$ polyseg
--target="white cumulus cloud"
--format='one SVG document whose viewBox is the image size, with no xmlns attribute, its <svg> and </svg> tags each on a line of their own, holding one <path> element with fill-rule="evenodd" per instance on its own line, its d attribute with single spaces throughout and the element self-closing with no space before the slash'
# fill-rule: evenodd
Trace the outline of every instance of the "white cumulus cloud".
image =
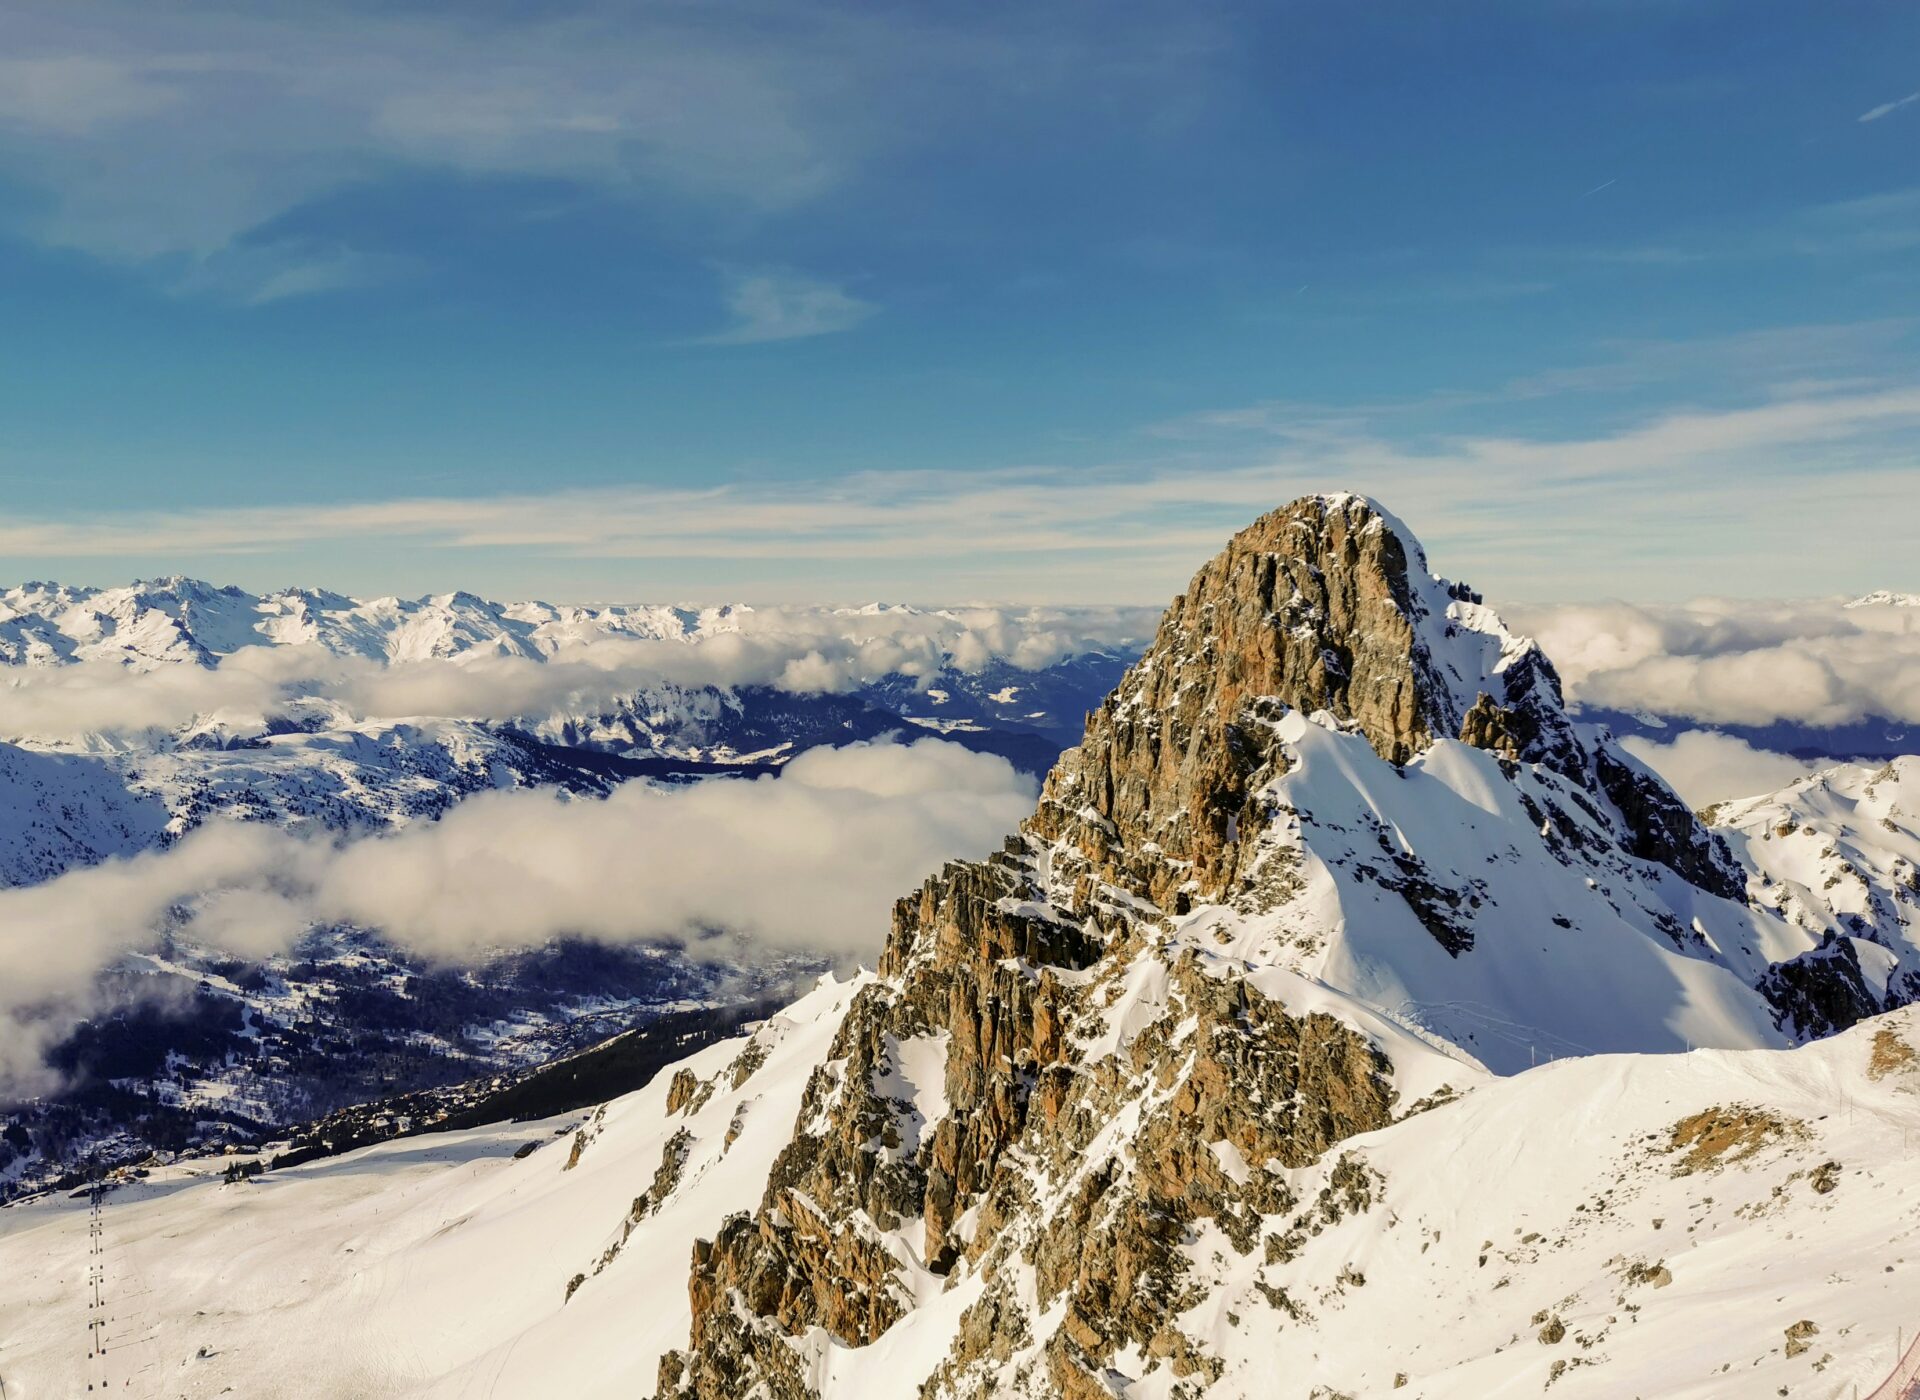
<svg viewBox="0 0 1920 1400">
<path fill-rule="evenodd" d="M 844 288 L 822 279 L 792 272 L 760 271 L 729 274 L 725 299 L 732 323 L 725 329 L 704 339 L 703 344 L 740 345 L 815 337 L 850 330 L 879 311 L 875 303 L 850 295 Z"/>
<path fill-rule="evenodd" d="M 1773 792 L 1814 771 L 1815 766 L 1790 755 L 1759 749 L 1736 737 L 1703 730 L 1682 731 L 1670 741 L 1661 742 L 1638 737 L 1624 738 L 1622 746 L 1662 776 L 1696 810 L 1727 799 Z"/>
<path fill-rule="evenodd" d="M 97 974 L 130 951 L 151 947 L 166 931 L 253 958 L 285 949 L 311 925 L 346 924 L 369 928 L 429 959 L 456 963 L 569 935 L 611 942 L 671 940 L 716 930 L 737 940 L 740 957 L 765 946 L 871 959 L 881 947 L 892 903 L 949 858 L 981 855 L 1030 810 L 1034 788 L 1003 760 L 926 739 L 913 745 L 863 744 L 802 754 L 777 778 L 714 781 L 678 789 L 630 783 L 603 800 L 573 800 L 531 789 L 478 795 L 432 823 L 343 842 L 248 823 L 212 822 L 168 849 L 104 863 L 0 894 L 0 1090 L 45 1088 L 44 1049 L 91 1009 Z"/>
<path fill-rule="evenodd" d="M 1825 727 L 1873 717 L 1920 723 L 1920 608 L 1886 603 L 1847 607 L 1843 600 L 1703 600 L 1669 606 L 1611 603 L 1504 609 L 1518 625 L 1536 637 L 1560 671 L 1571 699 L 1595 706 L 1689 718 L 1710 724 L 1763 725 L 1785 720 Z"/>
</svg>

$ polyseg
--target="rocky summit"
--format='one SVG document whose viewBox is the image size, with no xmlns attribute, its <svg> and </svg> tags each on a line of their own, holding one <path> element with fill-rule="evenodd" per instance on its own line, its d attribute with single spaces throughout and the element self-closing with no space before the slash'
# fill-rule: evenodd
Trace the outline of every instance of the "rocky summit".
<svg viewBox="0 0 1920 1400">
<path fill-rule="evenodd" d="M 733 1215 L 693 1248 L 689 1340 L 660 1362 L 661 1394 L 799 1400 L 830 1387 L 835 1355 L 908 1336 L 926 1371 L 896 1393 L 1091 1397 L 1204 1394 L 1243 1358 L 1199 1323 L 1236 1271 L 1259 1328 L 1286 1328 L 1367 1282 L 1358 1268 L 1311 1278 L 1289 1269 L 1315 1237 L 1353 1215 L 1388 1224 L 1395 1187 L 1345 1145 L 1528 1064 L 1597 1051 L 1780 1046 L 1912 998 L 1919 964 L 1897 917 L 1843 936 L 1872 943 L 1871 977 L 1824 935 L 1747 900 L 1747 876 L 1726 842 L 1608 737 L 1569 718 L 1552 664 L 1462 585 L 1433 576 L 1415 539 L 1381 507 L 1357 496 L 1315 496 L 1270 513 L 1236 536 L 1168 609 L 1153 642 L 1048 777 L 1037 811 L 993 858 L 949 866 L 898 905 L 877 976 L 854 996 L 752 1212 Z"/>
</svg>

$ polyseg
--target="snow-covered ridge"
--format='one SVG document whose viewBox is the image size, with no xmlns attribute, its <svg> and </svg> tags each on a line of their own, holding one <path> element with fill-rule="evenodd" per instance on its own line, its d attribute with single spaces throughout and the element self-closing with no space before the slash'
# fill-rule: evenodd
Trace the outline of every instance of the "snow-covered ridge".
<svg viewBox="0 0 1920 1400">
<path fill-rule="evenodd" d="M 1142 625 L 1128 609 L 929 609 L 879 604 L 848 608 L 503 605 L 461 591 L 413 600 L 360 600 L 309 588 L 260 595 L 172 576 L 106 590 L 33 582 L 0 593 L 0 742 L 13 744 L 0 783 L 27 792 L 15 779 L 30 752 L 71 754 L 72 794 L 18 797 L 14 810 L 53 800 L 71 817 L 72 838 L 44 820 L 0 821 L 0 885 L 24 882 L 120 844 L 83 836 L 126 803 L 164 806 L 163 835 L 177 835 L 216 814 L 375 829 L 438 813 L 467 792 L 537 783 L 597 790 L 640 773 L 776 768 L 805 749 L 927 729 L 1039 772 L 1077 732 L 1083 710 L 1112 683 Z"/>
<path fill-rule="evenodd" d="M 1373 1395 L 1448 1400 L 1541 1393 L 1581 1400 L 1652 1394 L 1677 1400 L 1865 1394 L 1893 1369 L 1898 1333 L 1909 1336 L 1920 1223 L 1920 1159 L 1901 1145 L 1920 1133 L 1920 1025 L 1910 1010 L 1797 1051 L 1574 1058 L 1503 1081 L 1454 1076 L 1459 1093 L 1283 1178 L 1303 1201 L 1337 1182 L 1369 1182 L 1365 1196 L 1334 1188 L 1331 1219 L 1278 1260 L 1238 1252 L 1210 1228 L 1183 1247 L 1194 1304 L 1182 1322 L 1223 1364 L 1202 1397 Z M 656 1394 L 659 1357 L 686 1342 L 688 1261 L 731 1213 L 753 1208 L 858 984 L 826 984 L 748 1037 L 712 1046 L 642 1090 L 587 1114 L 406 1140 L 225 1186 L 219 1161 L 162 1168 L 108 1197 L 103 1245 L 117 1366 L 183 1375 L 198 1391 L 297 1400 L 321 1384 L 376 1400 L 444 1400 L 479 1393 L 612 1399 Z M 0 1308 L 8 1318 L 5 1376 L 31 1396 L 70 1380 L 90 1222 L 86 1202 L 56 1197 L 0 1211 Z M 808 1347 L 807 1389 L 830 1400 L 907 1400 L 953 1346 L 982 1290 L 969 1280 L 930 1289 L 910 1317 L 873 1345 L 852 1349 L 817 1336 Z M 1125 1395 L 1174 1394 L 1134 1382 Z"/>
<path fill-rule="evenodd" d="M 1817 941 L 1826 959 L 1842 970 L 1830 997 L 1851 990 L 1854 1006 L 1913 997 L 1920 982 L 1920 792 L 1920 757 L 1908 756 L 1883 764 L 1837 766 L 1811 775 L 1776 793 L 1718 804 L 1705 815 L 1730 842 L 1748 873 L 1748 894 L 1754 904 Z M 1843 997 L 1817 1009 L 1830 1018 L 1849 1009 Z"/>
<path fill-rule="evenodd" d="M 1138 609 L 794 607 L 502 604 L 465 593 L 363 601 L 308 588 L 256 595 L 180 577 L 106 590 L 30 582 L 0 595 L 0 739 L 86 752 L 234 745 L 294 731 L 346 730 L 369 722 L 439 719 L 511 726 L 549 743 L 629 756 L 717 763 L 775 761 L 838 731 L 842 742 L 910 724 L 961 736 L 1014 730 L 1015 748 L 962 738 L 1040 769 L 1076 734 L 1083 711 L 1134 653 L 1148 621 Z"/>
<path fill-rule="evenodd" d="M 139 670 L 175 661 L 211 665 L 248 647 L 312 645 L 332 655 L 388 662 L 507 655 L 539 661 L 603 640 L 696 642 L 739 634 L 899 645 L 901 663 L 949 664 L 969 672 L 999 658 L 1018 668 L 1038 668 L 1078 652 L 1129 647 L 1152 620 L 1147 610 L 1084 608 L 923 608 L 894 604 L 830 607 L 683 606 L 636 604 L 558 605 L 537 601 L 502 603 L 460 591 L 408 600 L 391 597 L 363 600 L 320 589 L 290 588 L 258 595 L 177 575 L 107 589 L 31 581 L 0 593 L 0 662 L 17 665 L 51 665 L 105 659 Z"/>
<path fill-rule="evenodd" d="M 1321 498 L 1330 510 L 1362 513 L 1368 520 L 1366 533 L 1391 535 L 1406 554 L 1407 611 L 1414 623 L 1416 664 L 1424 663 L 1435 685 L 1427 691 L 1436 710 L 1436 732 L 1455 736 L 1482 694 L 1535 705 L 1564 720 L 1564 703 L 1557 673 L 1533 638 L 1512 631 L 1496 610 L 1468 585 L 1439 576 L 1430 566 L 1423 547 L 1409 528 L 1375 499 L 1334 492 Z"/>
<path fill-rule="evenodd" d="M 1890 590 L 1875 590 L 1852 600 L 1844 606 L 1850 609 L 1874 607 L 1909 607 L 1920 608 L 1920 594 L 1898 592 Z"/>
<path fill-rule="evenodd" d="M 136 668 L 181 661 L 208 665 L 245 647 L 314 644 L 333 654 L 396 662 L 483 652 L 539 659 L 591 635 L 684 641 L 738 630 L 739 607 L 680 608 L 665 606 L 558 607 L 538 602 L 499 604 L 462 591 L 405 601 L 391 596 L 363 601 L 325 590 L 293 588 L 257 595 L 179 575 L 98 589 L 30 582 L 0 593 L 0 657 L 14 664 L 48 664 L 108 658 Z"/>
</svg>

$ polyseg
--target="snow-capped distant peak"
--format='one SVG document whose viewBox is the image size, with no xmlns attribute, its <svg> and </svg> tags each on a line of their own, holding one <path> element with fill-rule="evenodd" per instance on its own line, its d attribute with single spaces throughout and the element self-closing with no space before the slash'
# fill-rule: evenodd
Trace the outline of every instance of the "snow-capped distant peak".
<svg viewBox="0 0 1920 1400">
<path fill-rule="evenodd" d="M 1890 590 L 1875 590 L 1844 604 L 1847 609 L 1879 607 L 1920 608 L 1920 594 L 1898 592 Z"/>
</svg>

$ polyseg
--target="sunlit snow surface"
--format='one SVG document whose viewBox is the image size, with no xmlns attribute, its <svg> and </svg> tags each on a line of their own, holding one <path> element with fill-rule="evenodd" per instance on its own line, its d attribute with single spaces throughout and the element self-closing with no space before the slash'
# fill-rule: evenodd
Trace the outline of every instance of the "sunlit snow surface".
<svg viewBox="0 0 1920 1400">
<path fill-rule="evenodd" d="M 1800 1050 L 1580 1057 L 1496 1080 L 1432 1051 L 1416 1078 L 1448 1077 L 1464 1096 L 1344 1145 L 1384 1176 L 1380 1205 L 1332 1225 L 1278 1272 L 1305 1315 L 1282 1320 L 1252 1289 L 1262 1261 L 1202 1232 L 1186 1247 L 1208 1299 L 1180 1323 L 1228 1362 L 1212 1396 L 1306 1396 L 1319 1384 L 1357 1396 L 1472 1397 L 1538 1394 L 1556 1361 L 1576 1361 L 1553 1385 L 1555 1395 L 1696 1400 L 1739 1395 L 1845 1396 L 1891 1367 L 1895 1328 L 1912 1326 L 1920 1243 L 1920 1077 L 1911 1066 L 1872 1077 L 1877 1035 L 1920 1047 L 1920 1015 L 1906 1010 Z M 669 1073 L 595 1114 L 408 1140 L 227 1186 L 208 1165 L 164 1169 L 111 1195 L 105 1214 L 111 1375 L 145 1395 L 627 1397 L 652 1394 L 660 1353 L 685 1344 L 690 1247 L 732 1211 L 752 1208 L 857 983 L 826 983 L 753 1034 L 767 1058 L 733 1086 L 744 1040 L 713 1045 L 685 1063 L 717 1088 L 693 1112 L 665 1113 Z M 0 1210 L 0 1368 L 11 1400 L 67 1395 L 84 1347 L 87 1203 L 59 1198 Z M 929 1283 L 916 1310 L 871 1348 L 847 1349 L 817 1337 L 804 1345 L 825 1396 L 857 1400 L 909 1397 L 945 1351 L 977 1285 Z M 1768 1111 L 1792 1131 L 1691 1174 L 1676 1176 L 1669 1129 L 1686 1116 L 1722 1105 Z M 601 1272 L 593 1273 L 679 1130 L 690 1134 L 678 1185 Z M 932 1044 L 901 1048 L 901 1073 L 924 1112 L 945 1108 L 921 1083 Z M 1808 1352 L 1787 1358 L 1784 1329 L 1804 1318 L 1819 1327 Z M 1125 1393 L 1166 1395 L 1165 1366 Z M 1303 1196 L 1317 1189 L 1325 1164 L 1292 1173 Z M 1566 1329 L 1560 1343 L 1538 1341 L 1543 1310 Z"/>
</svg>

